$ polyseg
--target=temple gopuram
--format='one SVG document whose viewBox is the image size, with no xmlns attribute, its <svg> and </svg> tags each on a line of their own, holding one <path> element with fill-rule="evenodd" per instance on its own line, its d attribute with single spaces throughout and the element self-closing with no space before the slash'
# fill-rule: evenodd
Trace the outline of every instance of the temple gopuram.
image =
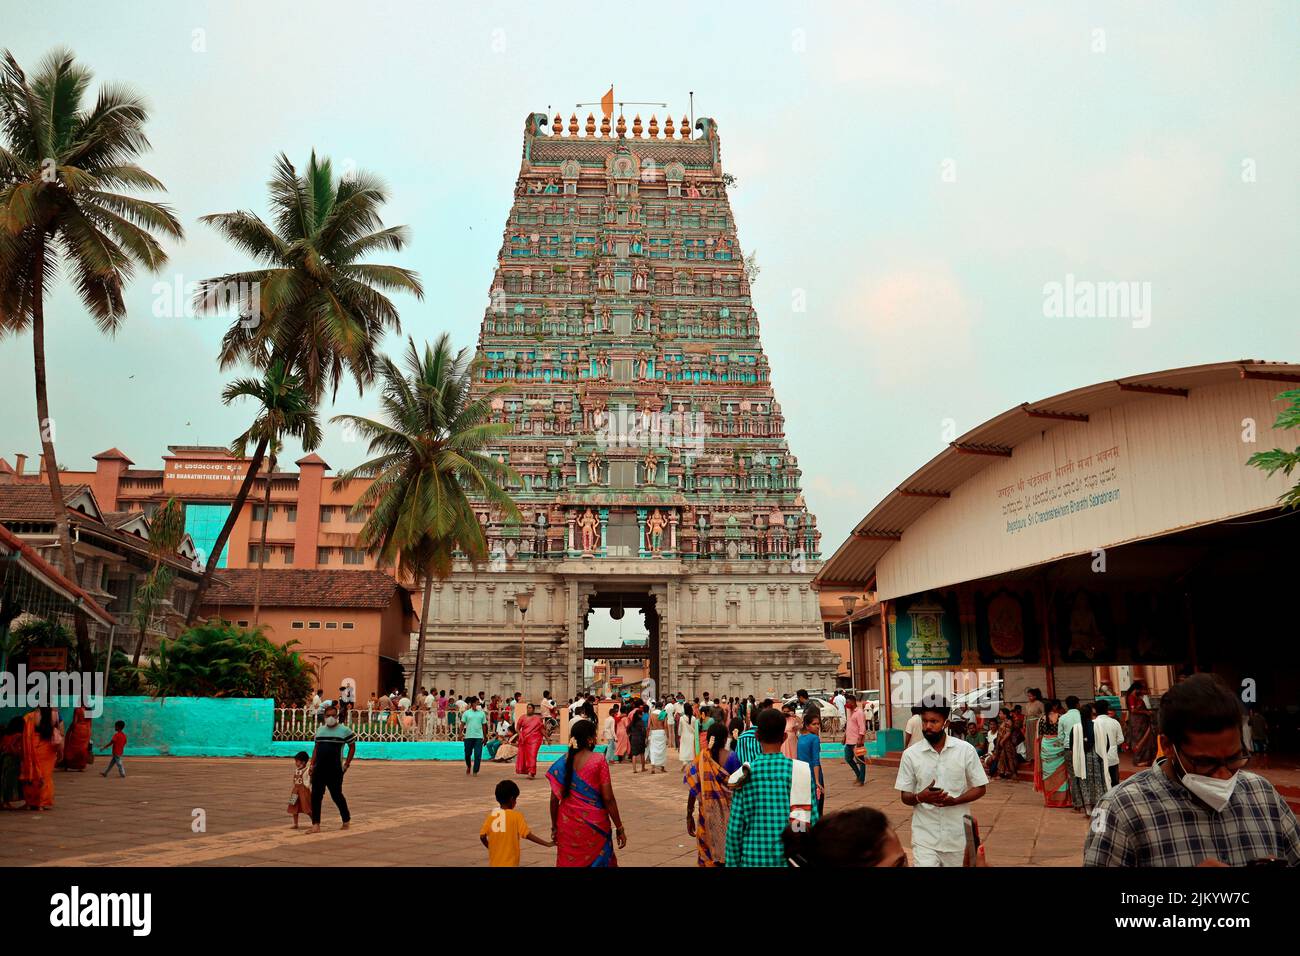
<svg viewBox="0 0 1300 956">
<path fill-rule="evenodd" d="M 833 685 L 838 658 L 826 650 L 813 578 L 820 566 L 820 533 L 802 498 L 798 463 L 786 445 L 781 407 L 774 397 L 728 193 L 715 121 L 659 120 L 595 120 L 531 114 L 526 121 L 520 170 L 478 343 L 477 395 L 491 395 L 492 419 L 512 426 L 494 454 L 518 471 L 522 483 L 509 489 L 524 519 L 508 523 L 484 501 L 479 516 L 493 556 L 486 566 L 459 562 L 451 578 L 434 586 L 421 684 L 477 692 L 522 691 L 533 701 L 546 689 L 564 700 L 584 689 L 584 660 L 627 655 L 585 647 L 584 634 L 592 609 L 641 613 L 650 636 L 643 655 L 660 692 L 760 695 Z M 415 650 L 402 661 L 410 679 Z M 526 614 L 519 613 L 519 594 L 528 594 Z M 522 635 L 525 685 L 520 687 Z"/>
</svg>

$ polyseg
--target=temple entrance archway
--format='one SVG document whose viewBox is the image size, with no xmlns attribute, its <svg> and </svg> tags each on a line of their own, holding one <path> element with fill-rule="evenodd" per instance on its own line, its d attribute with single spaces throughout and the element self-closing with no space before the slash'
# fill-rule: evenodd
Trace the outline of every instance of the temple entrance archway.
<svg viewBox="0 0 1300 956">
<path fill-rule="evenodd" d="M 643 687 L 647 677 L 657 688 L 660 677 L 660 617 L 656 597 L 647 590 L 599 590 L 587 596 L 582 618 L 583 634 L 582 670 L 577 686 L 601 694 L 618 693 L 621 688 Z"/>
</svg>

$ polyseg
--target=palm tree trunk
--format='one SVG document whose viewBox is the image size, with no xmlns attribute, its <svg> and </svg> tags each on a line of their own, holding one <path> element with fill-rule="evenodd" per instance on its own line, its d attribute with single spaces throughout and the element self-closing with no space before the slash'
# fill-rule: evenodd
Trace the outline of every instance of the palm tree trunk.
<svg viewBox="0 0 1300 956">
<path fill-rule="evenodd" d="M 421 614 L 419 624 L 419 634 L 417 644 L 416 661 L 413 676 L 412 685 L 407 689 L 408 695 L 414 695 L 419 691 L 422 674 L 422 667 L 426 644 L 426 633 L 432 591 L 433 575 L 426 572 Z"/>
<path fill-rule="evenodd" d="M 246 474 L 227 518 L 209 555 L 203 576 L 195 593 L 185 621 L 187 627 L 193 624 L 203 597 L 209 586 L 221 553 L 227 542 L 237 519 L 249 495 L 253 481 L 266 453 L 268 445 L 267 439 L 263 438 L 258 444 Z"/>
<path fill-rule="evenodd" d="M 253 627 L 257 628 L 260 618 L 260 594 L 266 549 L 267 529 L 269 522 L 271 494 L 271 478 L 275 471 L 276 465 L 276 456 L 274 451 L 270 454 L 264 501 L 264 505 L 261 526 L 257 570 L 255 577 L 255 590 L 253 608 Z"/>
<path fill-rule="evenodd" d="M 34 370 L 38 420 L 38 428 L 54 514 L 54 519 L 64 574 L 73 583 L 80 586 L 70 528 L 53 440 L 54 424 L 49 413 L 44 335 L 43 296 L 45 264 L 45 237 L 43 233 L 37 239 L 33 280 L 33 300 L 32 315 Z M 89 630 L 83 614 L 74 612 L 74 625 L 81 670 L 94 671 L 94 656 L 89 637 Z"/>
</svg>

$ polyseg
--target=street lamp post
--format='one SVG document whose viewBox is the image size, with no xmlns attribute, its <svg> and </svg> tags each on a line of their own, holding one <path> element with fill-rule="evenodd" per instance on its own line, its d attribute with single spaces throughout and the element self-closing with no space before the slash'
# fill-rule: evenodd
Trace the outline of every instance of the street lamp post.
<svg viewBox="0 0 1300 956">
<path fill-rule="evenodd" d="M 515 594 L 515 602 L 521 612 L 521 635 L 520 658 L 520 683 L 519 692 L 526 697 L 525 688 L 525 668 L 526 614 L 530 600 L 530 594 L 526 591 L 520 591 Z"/>
<path fill-rule="evenodd" d="M 851 687 L 857 689 L 856 674 L 854 656 L 854 648 L 852 640 L 852 622 L 851 617 L 858 599 L 853 595 L 843 595 L 840 599 L 844 607 L 848 628 L 850 679 Z"/>
</svg>

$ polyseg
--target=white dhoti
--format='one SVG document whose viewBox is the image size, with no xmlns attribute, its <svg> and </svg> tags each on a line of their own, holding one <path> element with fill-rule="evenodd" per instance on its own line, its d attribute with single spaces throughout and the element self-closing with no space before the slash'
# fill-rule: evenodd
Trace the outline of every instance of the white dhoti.
<svg viewBox="0 0 1300 956">
<path fill-rule="evenodd" d="M 654 729 L 649 732 L 648 743 L 648 758 L 650 765 L 658 767 L 666 767 L 667 741 L 667 733 L 665 729 Z"/>
</svg>

